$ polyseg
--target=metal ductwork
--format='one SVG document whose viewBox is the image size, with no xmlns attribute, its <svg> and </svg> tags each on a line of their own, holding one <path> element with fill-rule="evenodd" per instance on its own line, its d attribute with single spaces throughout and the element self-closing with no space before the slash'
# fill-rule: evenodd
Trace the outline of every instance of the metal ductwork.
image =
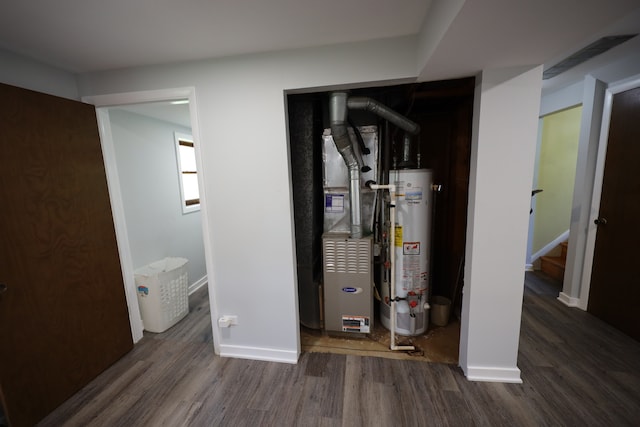
<svg viewBox="0 0 640 427">
<path fill-rule="evenodd" d="M 348 92 L 332 92 L 330 98 L 329 104 L 330 124 L 332 137 L 337 148 L 346 163 L 349 173 L 350 216 L 351 238 L 362 238 L 361 200 L 360 187 L 360 170 L 361 160 L 354 149 L 348 134 L 347 125 L 347 106 Z"/>
<path fill-rule="evenodd" d="M 367 110 L 392 123 L 406 132 L 404 140 L 404 150 L 409 158 L 410 138 L 408 134 L 415 135 L 420 132 L 420 126 L 393 110 L 373 99 L 366 97 L 349 97 L 347 92 L 333 92 L 330 96 L 329 106 L 330 122 L 332 137 L 337 148 L 344 160 L 349 171 L 350 216 L 351 238 L 362 238 L 362 232 L 360 178 L 360 170 L 362 163 L 359 153 L 353 146 L 347 130 L 348 120 L 348 109 Z"/>
<path fill-rule="evenodd" d="M 401 129 L 405 131 L 402 147 L 402 157 L 398 164 L 398 167 L 405 168 L 414 168 L 419 166 L 413 159 L 411 135 L 417 135 L 420 131 L 420 126 L 414 122 L 410 120 L 393 110 L 373 99 L 365 97 L 353 97 L 348 99 L 348 109 L 357 109 L 369 111 L 392 123 Z"/>
<path fill-rule="evenodd" d="M 367 110 L 392 123 L 398 127 L 413 135 L 417 135 L 420 131 L 420 126 L 414 122 L 375 100 L 367 97 L 353 97 L 348 98 L 347 105 L 349 109 L 354 109 Z"/>
<path fill-rule="evenodd" d="M 416 168 L 419 166 L 417 161 L 415 161 L 414 150 L 414 144 L 412 143 L 411 136 L 407 131 L 403 138 L 401 158 L 398 162 L 396 166 L 401 169 L 407 169 Z"/>
</svg>

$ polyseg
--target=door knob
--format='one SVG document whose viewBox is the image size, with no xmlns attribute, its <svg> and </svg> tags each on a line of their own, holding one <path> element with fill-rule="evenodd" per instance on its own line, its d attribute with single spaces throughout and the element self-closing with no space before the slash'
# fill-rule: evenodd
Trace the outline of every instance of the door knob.
<svg viewBox="0 0 640 427">
<path fill-rule="evenodd" d="M 607 222 L 606 218 L 600 217 L 594 220 L 594 222 L 595 225 L 606 225 L 607 223 Z"/>
</svg>

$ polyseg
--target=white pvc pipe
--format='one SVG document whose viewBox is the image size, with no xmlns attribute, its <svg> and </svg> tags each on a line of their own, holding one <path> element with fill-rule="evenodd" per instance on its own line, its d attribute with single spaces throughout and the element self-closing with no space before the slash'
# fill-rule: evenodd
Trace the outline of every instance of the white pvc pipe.
<svg viewBox="0 0 640 427">
<path fill-rule="evenodd" d="M 415 346 L 397 346 L 395 342 L 396 305 L 395 272 L 395 216 L 396 194 L 396 186 L 392 184 L 385 185 L 371 184 L 370 188 L 374 190 L 383 189 L 388 189 L 390 196 L 390 234 L 389 238 L 390 244 L 390 262 L 391 266 L 390 301 L 391 305 L 390 322 L 390 349 L 394 351 L 397 350 L 415 350 Z"/>
</svg>

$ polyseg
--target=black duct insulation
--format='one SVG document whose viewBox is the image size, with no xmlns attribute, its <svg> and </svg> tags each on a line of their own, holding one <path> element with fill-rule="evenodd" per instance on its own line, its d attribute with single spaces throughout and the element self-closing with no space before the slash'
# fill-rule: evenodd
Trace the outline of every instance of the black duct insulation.
<svg viewBox="0 0 640 427">
<path fill-rule="evenodd" d="M 320 145 L 316 140 L 322 133 L 319 102 L 309 99 L 297 99 L 293 102 L 290 97 L 289 113 L 291 163 L 294 212 L 300 323 L 308 328 L 321 329 L 320 296 L 320 278 L 322 270 L 321 259 L 321 245 L 320 241 L 323 225 L 321 156 L 322 156 Z"/>
</svg>

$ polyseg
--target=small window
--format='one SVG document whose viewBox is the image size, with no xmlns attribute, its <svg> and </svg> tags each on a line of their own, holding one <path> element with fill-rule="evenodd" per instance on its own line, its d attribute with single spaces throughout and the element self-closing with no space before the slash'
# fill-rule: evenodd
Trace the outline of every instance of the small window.
<svg viewBox="0 0 640 427">
<path fill-rule="evenodd" d="M 200 209 L 200 200 L 198 184 L 198 180 L 195 151 L 193 139 L 191 135 L 181 134 L 176 132 L 175 137 L 178 167 L 180 180 L 181 200 L 183 213 L 189 213 Z"/>
</svg>

